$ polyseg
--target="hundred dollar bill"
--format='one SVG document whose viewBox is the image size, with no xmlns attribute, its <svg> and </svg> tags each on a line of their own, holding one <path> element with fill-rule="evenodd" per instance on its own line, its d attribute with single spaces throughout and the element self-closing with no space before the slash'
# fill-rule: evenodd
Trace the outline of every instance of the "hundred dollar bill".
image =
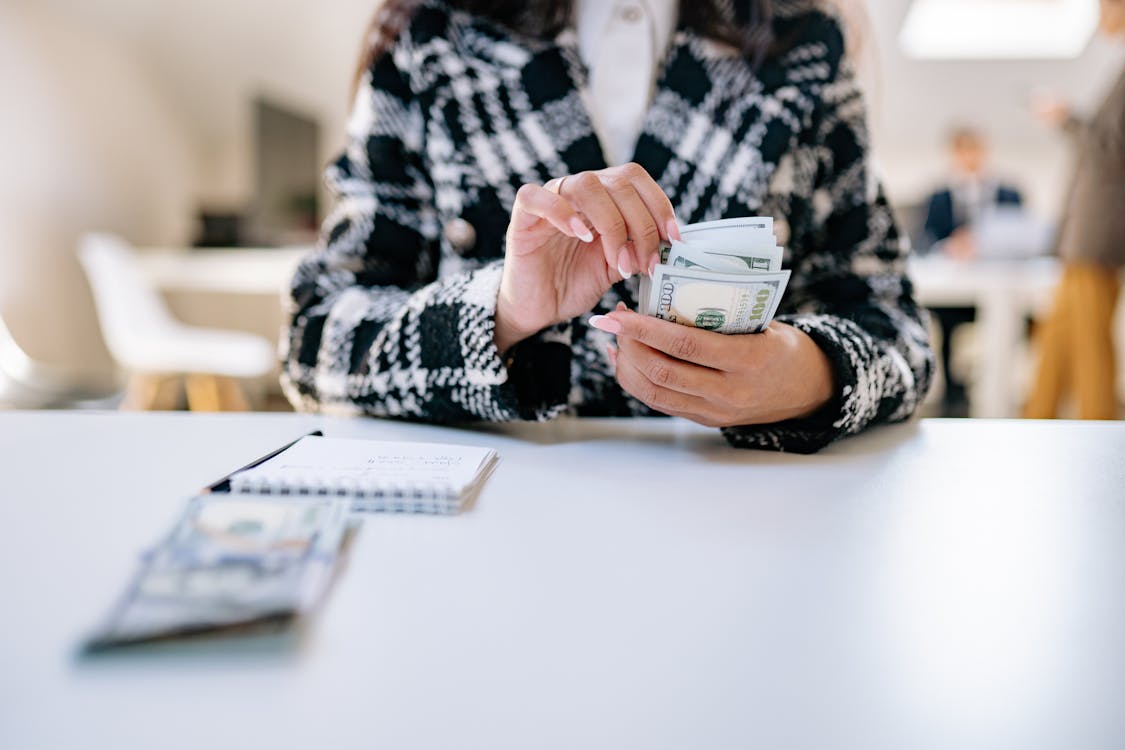
<svg viewBox="0 0 1125 750">
<path fill-rule="evenodd" d="M 88 653 L 113 647 L 208 633 L 255 631 L 279 628 L 316 605 L 329 585 L 348 524 L 350 503 L 342 498 L 277 499 L 214 494 L 192 498 L 172 532 L 146 556 L 125 595 L 85 646 Z"/>
<path fill-rule="evenodd" d="M 641 313 L 682 324 L 728 334 L 756 333 L 765 329 L 773 319 L 788 282 L 789 272 L 781 269 L 784 251 L 776 242 L 773 219 L 768 217 L 746 217 L 688 225 L 680 227 L 683 240 L 664 245 L 660 261 L 650 276 L 642 276 L 639 281 L 638 309 Z"/>
<path fill-rule="evenodd" d="M 665 264 L 678 267 L 739 274 L 781 271 L 783 249 L 777 246 L 740 249 L 723 249 L 694 242 L 677 242 L 672 242 Z"/>
<path fill-rule="evenodd" d="M 652 315 L 650 308 L 649 301 L 651 297 L 651 285 L 652 277 L 648 275 L 642 275 L 639 279 L 638 285 L 637 312 L 643 315 Z M 663 266 L 659 264 L 656 268 L 660 268 Z"/>
<path fill-rule="evenodd" d="M 642 300 L 642 312 L 671 322 L 726 334 L 743 334 L 758 333 L 765 329 L 773 319 L 790 277 L 790 271 L 736 275 L 660 265 L 648 284 L 647 298 Z"/>
<path fill-rule="evenodd" d="M 773 253 L 776 245 L 773 230 L 773 219 L 768 217 L 749 217 L 698 223 L 680 226 L 680 232 L 684 243 L 696 248 L 704 248 L 711 252 L 753 256 L 769 255 Z M 661 263 L 669 263 L 672 246 L 664 245 Z"/>
<path fill-rule="evenodd" d="M 775 244 L 773 219 L 769 217 L 745 217 L 685 225 L 681 227 L 681 234 L 684 241 L 722 251 L 756 250 L 762 248 L 772 248 Z"/>
</svg>

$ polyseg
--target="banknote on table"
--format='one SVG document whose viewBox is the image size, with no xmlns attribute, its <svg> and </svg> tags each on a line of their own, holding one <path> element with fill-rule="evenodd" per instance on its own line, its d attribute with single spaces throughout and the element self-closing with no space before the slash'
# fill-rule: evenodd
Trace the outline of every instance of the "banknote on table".
<svg viewBox="0 0 1125 750">
<path fill-rule="evenodd" d="M 141 566 L 121 600 L 84 646 L 88 653 L 115 647 L 188 636 L 278 629 L 314 607 L 332 581 L 349 521 L 349 500 L 331 497 L 294 499 L 213 494 L 192 498 L 172 532 L 142 559 Z"/>
<path fill-rule="evenodd" d="M 749 217 L 690 225 L 680 228 L 683 239 L 664 247 L 661 259 L 652 274 L 640 279 L 639 312 L 685 325 L 728 334 L 758 333 L 764 330 L 773 319 L 789 281 L 790 272 L 781 269 L 783 250 L 775 241 L 772 217 Z"/>
</svg>

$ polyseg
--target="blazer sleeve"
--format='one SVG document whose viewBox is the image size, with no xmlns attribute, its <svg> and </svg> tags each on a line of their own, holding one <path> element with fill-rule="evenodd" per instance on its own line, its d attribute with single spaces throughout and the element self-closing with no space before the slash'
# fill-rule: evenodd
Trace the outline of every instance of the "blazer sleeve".
<svg viewBox="0 0 1125 750">
<path fill-rule="evenodd" d="M 438 277 L 441 227 L 434 202 L 434 187 L 423 164 L 424 114 L 405 71 L 413 64 L 406 31 L 391 52 L 381 56 L 363 78 L 349 125 L 346 152 L 327 169 L 327 181 L 336 199 L 316 250 L 301 263 L 292 281 L 288 303 L 289 326 L 281 342 L 283 389 L 298 410 L 328 411 L 443 422 L 550 417 L 561 407 L 555 404 L 536 409 L 534 389 L 516 387 L 494 343 L 494 315 L 502 268 L 500 260 L 469 272 Z"/>
<path fill-rule="evenodd" d="M 837 398 L 814 417 L 769 425 L 727 428 L 723 433 L 734 446 L 812 453 L 842 436 L 857 433 L 872 424 L 904 420 L 911 416 L 927 394 L 933 376 L 934 360 L 924 315 L 916 303 L 906 267 L 910 244 L 899 236 L 893 214 L 871 167 L 865 105 L 853 75 L 845 67 L 823 91 L 815 148 L 821 154 L 806 246 L 796 251 L 791 285 L 787 292 L 786 309 L 798 311 L 777 318 L 805 332 L 821 347 L 832 363 L 837 385 Z"/>
</svg>

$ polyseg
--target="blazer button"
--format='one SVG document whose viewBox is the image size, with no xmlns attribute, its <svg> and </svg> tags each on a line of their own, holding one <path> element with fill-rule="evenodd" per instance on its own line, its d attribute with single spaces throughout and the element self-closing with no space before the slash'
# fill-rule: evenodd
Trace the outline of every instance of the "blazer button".
<svg viewBox="0 0 1125 750">
<path fill-rule="evenodd" d="M 461 217 L 450 221 L 444 225 L 443 235 L 458 255 L 465 255 L 475 247 L 477 239 L 477 233 L 472 224 Z"/>
</svg>

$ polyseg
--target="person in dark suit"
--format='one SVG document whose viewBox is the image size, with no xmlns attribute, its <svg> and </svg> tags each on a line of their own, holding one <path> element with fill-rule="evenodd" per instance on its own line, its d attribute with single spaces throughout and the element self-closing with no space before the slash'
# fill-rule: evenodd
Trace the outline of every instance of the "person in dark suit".
<svg viewBox="0 0 1125 750">
<path fill-rule="evenodd" d="M 983 215 L 999 206 L 1019 207 L 1023 204 L 1019 190 L 991 178 L 987 172 L 987 148 L 983 136 L 976 130 L 960 126 L 950 134 L 949 144 L 954 176 L 949 184 L 939 188 L 930 197 L 923 233 L 929 246 L 955 259 L 968 260 L 977 256 L 977 246 L 973 229 Z M 942 336 L 941 352 L 943 372 L 946 384 L 942 408 L 944 416 L 967 416 L 968 402 L 965 384 L 953 375 L 950 365 L 952 336 L 956 328 L 975 319 L 975 309 L 962 307 L 938 307 L 931 310 L 939 324 Z"/>
<path fill-rule="evenodd" d="M 971 257 L 975 254 L 975 247 L 971 241 L 971 232 L 965 231 L 970 228 L 967 207 L 958 205 L 952 188 L 946 187 L 930 196 L 925 228 L 926 236 L 936 242 L 947 240 L 962 231 L 968 243 L 965 248 L 965 241 L 958 242 L 958 249 L 968 249 L 966 256 Z M 1022 196 L 1016 189 L 997 183 L 991 192 L 985 197 L 988 207 L 999 206 L 1013 206 L 1018 207 L 1022 205 Z"/>
</svg>

